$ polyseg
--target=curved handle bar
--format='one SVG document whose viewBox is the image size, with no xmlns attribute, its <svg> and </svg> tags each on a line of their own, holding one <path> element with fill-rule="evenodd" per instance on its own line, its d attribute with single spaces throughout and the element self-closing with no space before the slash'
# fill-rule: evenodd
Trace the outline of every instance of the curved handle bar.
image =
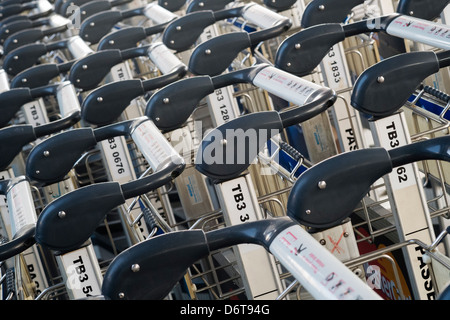
<svg viewBox="0 0 450 320">
<path fill-rule="evenodd" d="M 0 261 L 4 261 L 17 255 L 23 252 L 32 246 L 36 243 L 35 234 L 35 226 L 28 225 L 21 228 L 16 234 L 13 239 L 7 243 L 0 245 Z"/>
<path fill-rule="evenodd" d="M 53 250 L 70 251 L 77 248 L 89 239 L 100 223 L 111 210 L 120 205 L 125 203 L 126 199 L 137 196 L 149 192 L 165 185 L 181 173 L 184 168 L 184 163 L 178 164 L 173 163 L 160 170 L 144 178 L 135 180 L 122 185 L 116 182 L 108 182 L 95 184 L 80 188 L 66 194 L 50 203 L 40 214 L 36 226 L 36 241 L 42 245 Z"/>
</svg>

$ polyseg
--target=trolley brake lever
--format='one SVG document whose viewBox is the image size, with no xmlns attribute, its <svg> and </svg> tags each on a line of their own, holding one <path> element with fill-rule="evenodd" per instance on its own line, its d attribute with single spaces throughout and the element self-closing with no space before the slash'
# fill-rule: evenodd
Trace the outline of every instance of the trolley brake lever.
<svg viewBox="0 0 450 320">
<path fill-rule="evenodd" d="M 35 127 L 31 125 L 15 125 L 1 129 L 0 130 L 0 151 L 2 155 L 0 162 L 0 170 L 6 169 L 11 163 L 17 155 L 21 152 L 23 147 L 39 138 L 62 130 L 70 127 L 80 120 L 80 111 L 75 111 L 64 118 L 45 124 Z"/>
<path fill-rule="evenodd" d="M 0 93 L 0 104 L 1 108 L 0 117 L 0 127 L 4 127 L 14 118 L 16 114 L 20 109 L 23 105 L 33 100 L 30 89 L 26 88 L 12 88 L 4 92 Z"/>
<path fill-rule="evenodd" d="M 97 47 L 97 51 L 112 49 L 117 49 L 122 50 L 131 48 L 136 47 L 137 43 L 143 40 L 152 35 L 157 34 L 163 32 L 167 23 L 165 23 L 143 28 L 145 27 L 129 27 L 109 33 L 100 39 Z"/>
<path fill-rule="evenodd" d="M 124 50 L 113 49 L 94 52 L 76 61 L 71 67 L 69 75 L 69 80 L 78 88 L 89 90 L 95 88 L 107 75 L 111 70 L 112 67 L 129 59 L 144 56 L 148 53 L 148 49 L 153 45 L 148 45 L 140 47 L 135 47 Z"/>
<path fill-rule="evenodd" d="M 89 90 L 95 88 L 107 75 L 112 67 L 124 61 L 121 51 L 116 49 L 109 50 L 99 51 L 90 54 L 74 62 L 69 71 L 69 80 L 78 88 Z"/>
<path fill-rule="evenodd" d="M 132 17 L 144 15 L 146 6 L 123 11 L 113 10 L 105 11 L 94 14 L 84 20 L 81 24 L 79 34 L 82 39 L 92 44 L 98 43 L 103 37 L 109 33 L 115 25 L 121 21 Z M 172 12 L 178 10 L 185 4 L 185 0 L 179 0 L 165 1 L 159 0 L 158 5 Z"/>
<path fill-rule="evenodd" d="M 35 9 L 37 6 L 36 2 L 32 2 L 21 4 L 12 4 L 0 7 L 0 12 L 2 19 L 8 18 L 8 17 L 20 14 L 21 13 L 28 10 Z"/>
<path fill-rule="evenodd" d="M 191 2 L 190 0 L 186 9 L 186 13 L 190 13 L 198 11 L 208 10 L 217 11 L 223 9 L 228 4 L 234 1 L 231 0 L 192 0 Z"/>
<path fill-rule="evenodd" d="M 96 44 L 102 37 L 110 32 L 116 24 L 124 19 L 123 15 L 121 11 L 113 10 L 104 11 L 94 14 L 87 18 L 83 20 L 80 27 L 79 34 L 82 39 L 87 42 L 91 44 Z"/>
<path fill-rule="evenodd" d="M 377 25 L 371 24 L 369 20 L 365 20 L 345 25 L 338 23 L 326 23 L 312 26 L 302 30 L 288 37 L 282 42 L 277 50 L 274 64 L 278 67 L 297 76 L 304 76 L 310 74 L 320 63 L 333 46 L 342 41 L 347 37 L 368 32 L 379 31 L 386 30 L 386 26 L 394 19 L 398 17 L 398 13 L 380 17 Z"/>
<path fill-rule="evenodd" d="M 62 180 L 73 167 L 83 154 L 87 152 L 95 146 L 101 141 L 120 136 L 125 136 L 130 135 L 134 127 L 149 118 L 141 117 L 135 119 L 123 121 L 94 129 L 88 127 L 84 128 L 78 128 L 56 134 L 42 141 L 31 150 L 26 161 L 26 174 L 31 179 L 46 184 L 50 184 Z"/>
<path fill-rule="evenodd" d="M 365 0 L 351 0 L 343 2 L 336 1 L 332 0 L 314 0 L 310 2 L 304 9 L 301 21 L 301 26 L 305 28 L 316 25 L 327 23 L 339 23 L 343 22 L 350 13 L 352 9 L 358 5 L 362 4 Z"/>
<path fill-rule="evenodd" d="M 30 88 L 23 86 L 15 88 L 11 88 L 10 90 L 0 93 L 0 104 L 2 109 L 0 115 L 0 126 L 4 126 L 8 124 L 10 120 L 14 118 L 15 115 L 23 105 L 34 100 L 38 98 L 56 94 L 58 86 L 58 84 L 49 85 L 30 89 Z"/>
<path fill-rule="evenodd" d="M 448 0 L 443 1 L 441 0 L 434 0 L 426 2 L 414 0 L 400 0 L 397 5 L 397 12 L 401 14 L 407 15 L 431 21 L 439 17 L 442 12 L 447 5 L 450 1 Z"/>
<path fill-rule="evenodd" d="M 395 112 L 402 107 L 410 96 L 426 77 L 438 72 L 440 68 L 450 65 L 450 51 L 445 51 L 437 54 L 431 51 L 422 51 L 401 54 L 385 59 L 365 70 L 358 78 L 354 85 L 351 97 L 351 105 L 358 110 L 376 117 L 382 117 L 387 116 Z"/>
<path fill-rule="evenodd" d="M 61 25 L 63 26 L 52 27 L 54 28 L 42 29 L 36 28 L 23 30 L 16 33 L 10 37 L 5 40 L 3 47 L 4 54 L 7 54 L 13 50 L 21 46 L 42 40 L 44 37 L 56 34 L 67 30 L 69 25 Z"/>
<path fill-rule="evenodd" d="M 163 33 L 162 42 L 169 48 L 178 51 L 184 51 L 193 46 L 203 32 L 205 28 L 213 24 L 218 21 L 226 19 L 240 16 L 244 6 L 233 8 L 220 10 L 216 12 L 209 10 L 205 10 L 188 13 L 185 15 L 174 20 L 168 24 Z"/>
<path fill-rule="evenodd" d="M 184 65 L 167 74 L 145 80 L 136 79 L 132 79 L 109 83 L 95 89 L 88 94 L 83 101 L 81 107 L 81 113 L 82 119 L 89 123 L 99 125 L 103 125 L 111 123 L 118 118 L 126 108 L 130 105 L 131 101 L 143 95 L 147 92 L 163 87 L 183 77 L 187 73 L 187 69 Z"/>
<path fill-rule="evenodd" d="M 104 276 L 102 287 L 102 294 L 108 299 L 114 300 L 123 298 L 124 300 L 155 299 L 163 299 L 172 290 L 175 285 L 184 275 L 189 267 L 197 261 L 209 255 L 210 252 L 205 234 L 202 230 L 185 230 L 183 231 L 173 232 L 160 235 L 138 244 L 125 250 L 122 254 L 117 255 L 108 268 Z M 141 268 L 142 272 L 133 273 L 130 268 L 130 263 L 137 263 Z M 145 283 L 152 287 L 150 291 L 147 287 L 140 284 Z M 175 256 L 176 258 L 176 263 L 172 263 Z"/>
<path fill-rule="evenodd" d="M 13 88 L 23 87 L 34 88 L 40 87 L 48 85 L 51 80 L 57 77 L 62 74 L 68 73 L 71 67 L 76 60 L 72 60 L 67 62 L 59 64 L 48 63 L 36 65 L 29 68 L 20 72 L 11 79 L 10 87 Z"/>
<path fill-rule="evenodd" d="M 326 110 L 333 105 L 336 99 L 336 95 L 334 91 L 330 90 L 324 90 L 318 95 L 304 103 L 302 106 L 293 107 L 282 112 L 272 111 L 268 111 L 249 114 L 234 119 L 211 130 L 205 137 L 200 144 L 195 163 L 196 169 L 203 174 L 218 181 L 228 180 L 236 177 L 246 170 L 256 158 L 258 154 L 263 148 L 269 139 L 278 134 L 286 127 L 303 122 Z"/>
<path fill-rule="evenodd" d="M 67 39 L 62 41 L 58 41 L 54 43 L 49 44 L 39 43 L 32 43 L 21 46 L 9 52 L 4 58 L 3 63 L 3 67 L 10 75 L 14 76 L 22 71 L 27 69 L 33 66 L 39 62 L 39 58 L 43 56 L 51 51 L 55 50 L 64 49 L 67 47 Z"/>
<path fill-rule="evenodd" d="M 36 241 L 40 244 L 51 249 L 69 251 L 77 248 L 90 238 L 101 222 L 111 210 L 120 205 L 124 204 L 126 199 L 132 198 L 157 189 L 167 184 L 181 173 L 184 169 L 185 163 L 172 163 L 162 169 L 143 178 L 138 179 L 122 184 L 115 182 L 110 182 L 98 183 L 77 189 L 51 202 L 41 213 L 38 218 L 36 226 Z M 64 211 L 63 215 L 59 214 Z"/>
<path fill-rule="evenodd" d="M 0 158 L 0 170 L 5 170 L 11 163 L 14 159 L 22 150 L 23 146 L 37 139 L 34 129 L 31 125 L 16 125 L 0 129 L 0 151 L 2 155 Z"/>
<path fill-rule="evenodd" d="M 36 243 L 35 234 L 35 226 L 28 225 L 21 228 L 14 236 L 12 240 L 4 244 L 0 244 L 0 261 L 4 261 L 17 255 L 23 252 L 32 246 Z"/>
<path fill-rule="evenodd" d="M 17 32 L 23 30 L 27 29 L 34 28 L 48 24 L 48 19 L 41 19 L 34 21 L 27 18 L 26 19 L 16 20 L 18 21 L 13 21 L 7 24 L 3 24 L 0 28 L 0 44 L 4 43 L 5 39 Z"/>
<path fill-rule="evenodd" d="M 390 173 L 394 167 L 408 163 L 428 159 L 435 159 L 449 161 L 450 157 L 450 136 L 418 142 L 387 151 L 382 148 L 373 148 L 353 151 L 340 154 L 322 161 L 302 173 L 294 184 L 288 199 L 287 214 L 293 217 L 301 224 L 313 228 L 324 229 L 332 227 L 340 223 L 352 213 L 369 190 L 371 185 L 386 174 Z M 337 208 L 338 199 L 344 199 Z"/>
<path fill-rule="evenodd" d="M 59 7 L 58 5 L 58 9 L 57 13 L 64 17 L 69 17 L 72 12 L 70 12 L 68 11 L 69 7 L 74 6 L 75 6 L 79 7 L 87 3 L 93 2 L 97 2 L 98 1 L 86 0 L 73 0 L 69 1 L 64 1 Z"/>
<path fill-rule="evenodd" d="M 203 230 L 187 230 L 171 232 L 154 237 L 127 249 L 122 253 L 116 256 L 105 273 L 102 286 L 102 294 L 108 299 L 114 300 L 118 299 L 125 300 L 159 300 L 165 298 L 170 292 L 178 281 L 186 274 L 186 270 L 197 261 L 209 255 L 212 251 L 243 243 L 249 243 L 263 245 L 268 250 L 268 244 L 278 231 L 283 230 L 294 224 L 292 220 L 287 218 L 280 218 L 276 219 L 267 219 L 226 228 L 221 231 L 204 232 Z M 139 272 L 134 272 L 129 268 L 130 264 L 137 264 L 141 267 Z M 140 284 L 147 283 L 151 290 Z"/>
<path fill-rule="evenodd" d="M 189 60 L 189 69 L 193 74 L 202 75 L 209 75 L 213 76 L 221 74 L 228 68 L 239 53 L 247 48 L 255 46 L 261 42 L 275 37 L 283 33 L 291 27 L 291 20 L 285 19 L 275 26 L 258 31 L 250 32 L 234 32 L 217 36 L 206 41 L 198 45 L 193 51 Z"/>
<path fill-rule="evenodd" d="M 440 137 L 409 144 L 401 147 L 402 148 L 395 148 L 388 151 L 393 165 L 393 167 L 397 167 L 414 162 L 417 162 L 423 160 L 433 160 L 450 161 L 450 135 Z"/>
</svg>

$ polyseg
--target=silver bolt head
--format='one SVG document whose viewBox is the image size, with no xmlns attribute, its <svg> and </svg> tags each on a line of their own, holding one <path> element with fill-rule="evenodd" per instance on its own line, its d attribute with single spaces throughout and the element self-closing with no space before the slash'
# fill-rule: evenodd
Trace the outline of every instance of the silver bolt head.
<svg viewBox="0 0 450 320">
<path fill-rule="evenodd" d="M 59 211 L 58 213 L 58 217 L 61 218 L 65 218 L 66 216 L 66 212 L 64 211 Z"/>
<path fill-rule="evenodd" d="M 131 267 L 132 272 L 139 272 L 140 270 L 140 268 L 139 264 L 133 264 Z"/>
<path fill-rule="evenodd" d="M 324 181 L 319 181 L 318 184 L 319 189 L 323 190 L 324 189 L 326 188 L 326 182 Z"/>
</svg>

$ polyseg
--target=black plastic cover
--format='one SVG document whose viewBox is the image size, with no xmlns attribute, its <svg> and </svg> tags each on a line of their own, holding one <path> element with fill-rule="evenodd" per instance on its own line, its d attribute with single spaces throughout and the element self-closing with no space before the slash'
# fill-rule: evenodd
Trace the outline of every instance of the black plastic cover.
<svg viewBox="0 0 450 320">
<path fill-rule="evenodd" d="M 100 39 L 111 31 L 115 24 L 119 23 L 123 18 L 121 12 L 116 10 L 110 10 L 97 13 L 85 19 L 80 26 L 79 35 L 83 40 L 92 44 L 96 44 Z"/>
<path fill-rule="evenodd" d="M 41 64 L 33 66 L 27 69 L 22 71 L 12 78 L 10 84 L 10 88 L 17 88 L 22 87 L 35 88 L 44 86 L 48 85 L 51 80 L 60 75 L 60 71 L 57 64 L 49 63 L 47 64 Z"/>
<path fill-rule="evenodd" d="M 114 82 L 106 84 L 90 92 L 83 101 L 81 107 L 81 118 L 89 123 L 98 125 L 109 124 L 116 120 L 129 105 L 133 99 L 145 94 L 144 88 L 142 86 L 142 81 L 138 79 L 131 79 L 118 82 Z"/>
<path fill-rule="evenodd" d="M 107 0 L 104 0 L 100 1 L 91 1 L 80 6 L 81 17 L 81 21 L 83 21 L 87 18 L 97 13 L 109 10 L 111 9 L 111 1 Z"/>
<path fill-rule="evenodd" d="M 346 152 L 319 162 L 301 174 L 294 185 L 288 198 L 287 215 L 305 226 L 316 228 L 330 228 L 339 224 L 352 213 L 369 190 L 371 185 L 378 179 L 392 170 L 392 165 L 387 151 L 382 148 L 371 148 Z"/>
<path fill-rule="evenodd" d="M 32 29 L 28 29 L 17 32 L 13 35 L 5 40 L 3 47 L 4 54 L 7 54 L 13 50 L 21 46 L 35 42 L 41 40 L 45 36 L 42 30 L 38 28 L 34 28 Z"/>
<path fill-rule="evenodd" d="M 213 11 L 207 10 L 192 12 L 176 19 L 167 25 L 162 38 L 163 43 L 170 49 L 178 51 L 184 51 L 193 46 L 203 32 L 205 28 L 215 23 L 216 21 Z"/>
<path fill-rule="evenodd" d="M 32 149 L 26 161 L 26 173 L 29 178 L 36 181 L 50 184 L 64 179 L 64 178 L 72 168 L 76 162 L 84 153 L 97 144 L 92 128 L 79 128 L 60 133 L 46 139 Z"/>
<path fill-rule="evenodd" d="M 364 2 L 364 0 L 348 0 L 344 1 L 326 0 L 312 0 L 306 7 L 302 15 L 301 24 L 303 28 L 324 23 L 339 23 L 344 22 L 348 14 L 350 14 L 352 8 Z"/>
<path fill-rule="evenodd" d="M 431 21 L 439 17 L 445 7 L 449 4 L 450 0 L 431 0 L 423 1 L 399 0 L 397 7 L 397 12 L 402 14 L 411 16 L 422 19 Z"/>
<path fill-rule="evenodd" d="M 248 48 L 252 45 L 249 34 L 246 32 L 231 32 L 233 33 L 224 34 L 210 39 L 198 45 L 192 53 L 189 62 L 188 68 L 193 74 L 200 75 L 208 75 L 213 76 L 221 74 L 226 70 L 241 51 Z"/>
<path fill-rule="evenodd" d="M 36 140 L 36 136 L 33 127 L 30 125 L 15 125 L 0 130 L 0 154 L 2 155 L 0 158 L 0 170 L 6 169 L 14 159 L 22 150 L 25 145 Z"/>
<path fill-rule="evenodd" d="M 335 44 L 345 40 L 345 32 L 340 24 L 329 23 L 310 27 L 302 30 L 286 38 L 280 45 L 277 51 L 274 63 L 276 67 L 298 76 L 304 76 L 310 74 L 320 63 L 333 46 Z"/>
<path fill-rule="evenodd" d="M 120 189 L 120 184 L 116 182 L 105 182 L 91 185 L 77 189 L 56 199 L 46 206 L 39 216 L 36 225 L 36 241 L 43 246 L 52 250 L 65 251 L 70 251 L 76 249 L 88 240 L 106 216 L 111 210 L 125 202 Z M 59 213 L 64 211 L 64 216 Z"/>
<path fill-rule="evenodd" d="M 359 77 L 354 85 L 351 98 L 351 105 L 358 110 L 376 117 L 382 117 L 387 116 L 395 112 L 402 107 L 409 97 L 425 78 L 439 71 L 439 62 L 434 52 L 428 51 L 422 51 L 420 52 L 412 52 L 398 55 L 385 59 L 366 69 Z"/>
<path fill-rule="evenodd" d="M 71 67 L 69 75 L 69 79 L 75 87 L 87 90 L 93 89 L 99 85 L 110 71 L 113 66 L 123 62 L 121 51 L 117 49 L 111 49 L 92 53 L 76 61 Z"/>
<path fill-rule="evenodd" d="M 215 89 L 210 76 L 197 76 L 179 80 L 164 87 L 151 96 L 146 106 L 145 115 L 151 119 L 160 130 L 166 131 L 170 131 L 180 127 L 191 115 L 194 110 L 202 99 L 209 94 L 214 92 Z"/>
<path fill-rule="evenodd" d="M 143 27 L 127 27 L 110 33 L 106 35 L 98 42 L 97 51 L 103 50 L 114 49 L 118 49 L 122 50 L 131 48 L 136 47 L 137 43 L 145 39 L 147 36 Z"/>
<path fill-rule="evenodd" d="M 8 90 L 0 93 L 0 127 L 4 127 L 12 120 L 23 105 L 34 100 L 32 96 L 29 88 L 11 88 Z"/>
<path fill-rule="evenodd" d="M 256 158 L 258 153 L 270 138 L 279 133 L 283 128 L 282 122 L 277 111 L 266 111 L 256 113 L 245 115 L 230 121 L 210 131 L 207 136 L 203 139 L 199 147 L 195 164 L 197 170 L 203 174 L 215 180 L 228 180 L 236 177 L 245 171 Z"/>
<path fill-rule="evenodd" d="M 47 46 L 41 43 L 32 44 L 24 45 L 18 48 L 13 50 L 7 54 L 4 58 L 3 63 L 3 68 L 11 75 L 16 75 L 20 72 L 30 67 L 31 67 L 39 62 L 39 58 L 48 53 Z"/>
<path fill-rule="evenodd" d="M 158 5 L 168 10 L 169 11 L 173 12 L 177 11 L 183 7 L 186 3 L 186 1 L 184 0 L 158 0 Z"/>
<path fill-rule="evenodd" d="M 35 236 L 35 225 L 26 225 L 17 232 L 12 240 L 4 244 L 0 244 L 0 261 L 4 261 L 17 255 L 24 252 L 24 251 L 32 246 L 36 243 Z"/>
<path fill-rule="evenodd" d="M 188 6 L 186 9 L 186 13 L 189 13 L 197 11 L 208 10 L 217 11 L 225 8 L 225 6 L 231 2 L 234 2 L 231 0 L 192 0 L 194 1 L 189 1 Z"/>
<path fill-rule="evenodd" d="M 33 27 L 33 23 L 32 21 L 28 19 L 29 20 L 22 20 L 14 21 L 8 24 L 3 25 L 0 29 L 0 44 L 2 44 L 6 38 L 7 38 L 17 32 L 22 30 L 31 28 Z"/>
<path fill-rule="evenodd" d="M 264 0 L 264 5 L 269 8 L 278 12 L 280 11 L 284 11 L 289 9 L 298 1 L 296 0 Z"/>
<path fill-rule="evenodd" d="M 202 230 L 185 230 L 161 235 L 139 243 L 127 249 L 115 257 L 109 266 L 103 278 L 102 293 L 107 299 L 118 300 L 157 300 L 165 298 L 175 285 L 184 275 L 189 267 L 197 261 L 209 255 L 208 245 Z M 131 265 L 138 265 L 141 269 L 137 272 L 133 272 Z"/>
</svg>

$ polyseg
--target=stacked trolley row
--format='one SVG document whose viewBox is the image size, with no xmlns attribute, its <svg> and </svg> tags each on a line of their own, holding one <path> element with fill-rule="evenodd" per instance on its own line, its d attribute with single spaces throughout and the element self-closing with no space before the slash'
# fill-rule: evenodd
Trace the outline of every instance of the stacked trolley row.
<svg viewBox="0 0 450 320">
<path fill-rule="evenodd" d="M 154 270 L 155 278 L 161 271 L 166 277 L 171 299 L 221 299 L 306 299 L 303 285 L 318 299 L 326 297 L 321 290 L 299 282 L 303 275 L 285 259 L 290 254 L 280 247 L 267 247 L 230 240 L 219 246 L 223 230 L 245 230 L 247 224 L 267 227 L 263 221 L 289 216 L 300 222 L 318 242 L 350 267 L 361 283 L 377 278 L 376 289 L 383 289 L 389 299 L 396 297 L 418 299 L 435 298 L 444 289 L 448 275 L 445 250 L 434 254 L 434 227 L 445 231 L 448 211 L 448 164 L 443 161 L 426 161 L 418 168 L 413 159 L 396 171 L 402 177 L 408 175 L 409 188 L 405 193 L 419 202 L 402 209 L 401 193 L 392 181 L 379 179 L 354 213 L 341 221 L 314 217 L 309 211 L 292 213 L 294 187 L 301 184 L 302 172 L 311 170 L 320 162 L 343 152 L 380 146 L 390 150 L 381 134 L 405 144 L 448 135 L 445 62 L 440 73 L 439 91 L 434 89 L 436 81 L 415 94 L 414 90 L 422 79 L 412 89 L 413 98 L 398 112 L 398 106 L 379 116 L 373 109 L 362 110 L 353 101 L 355 79 L 368 67 L 387 57 L 381 38 L 393 36 L 408 38 L 410 33 L 384 27 L 389 22 L 409 18 L 413 11 L 407 2 L 394 4 L 389 1 L 352 2 L 336 5 L 333 1 L 278 3 L 197 2 L 149 3 L 125 1 L 100 5 L 88 2 L 67 4 L 55 2 L 47 15 L 58 18 L 58 26 L 27 33 L 26 29 L 4 39 L 4 71 L 9 74 L 3 102 L 22 108 L 23 96 L 40 99 L 42 114 L 48 114 L 63 123 L 64 113 L 57 114 L 64 102 L 75 119 L 56 128 L 65 132 L 43 130 L 45 137 L 23 153 L 22 171 L 7 171 L 19 177 L 3 187 L 13 209 L 10 191 L 30 180 L 37 193 L 28 197 L 40 202 L 36 215 L 56 224 L 81 209 L 95 213 L 97 221 L 86 221 L 82 229 L 89 239 L 85 239 L 65 225 L 51 238 L 42 221 L 29 231 L 51 260 L 53 285 L 45 283 L 44 294 L 17 294 L 30 290 L 28 271 L 21 267 L 22 252 L 15 257 L 16 283 L 25 282 L 16 288 L 15 298 L 62 299 L 104 294 L 108 298 L 159 297 L 157 292 L 140 292 L 139 283 L 153 278 L 138 278 L 129 294 L 107 295 L 121 283 L 111 283 L 112 276 L 108 274 L 103 288 L 103 276 L 114 258 L 110 274 L 120 271 L 120 261 L 127 261 L 122 252 L 137 252 L 161 241 L 161 234 L 190 244 L 181 237 L 201 229 L 218 249 L 205 254 L 192 251 L 191 263 L 183 267 L 181 286 L 162 270 Z M 276 134 L 258 147 L 257 160 L 235 174 L 227 174 L 227 165 L 209 168 L 194 162 L 204 156 L 206 135 L 223 126 L 231 128 L 241 116 L 268 112 L 279 114 L 284 121 Z M 404 220 L 421 206 L 423 225 L 413 227 L 427 236 L 408 231 Z M 444 266 L 443 275 L 435 276 L 434 266 L 424 273 L 424 250 Z M 422 44 L 424 39 L 414 37 L 410 40 L 396 39 L 407 50 L 431 50 Z M 390 269 L 383 261 L 392 262 L 395 285 L 387 289 L 387 275 L 371 263 L 376 260 L 383 270 Z M 29 122 L 25 108 L 5 123 L 15 126 Z M 83 275 L 95 281 L 89 286 L 74 282 L 73 271 L 88 270 Z M 317 94 L 320 102 L 303 98 L 291 88 L 308 90 Z M 330 23 L 308 43 L 309 28 L 324 22 Z M 445 24 L 428 22 L 435 16 L 411 21 L 445 29 Z M 320 99 L 323 88 L 331 88 L 330 103 Z M 332 38 L 342 21 L 349 31 Z M 72 55 L 67 39 L 76 42 L 78 56 Z M 138 277 L 145 261 L 130 268 Z M 396 260 L 404 260 L 407 268 L 398 272 Z M 393 259 L 386 254 L 403 249 L 402 255 Z M 101 200 L 103 192 L 114 199 L 109 204 Z M 302 105 L 311 108 L 312 115 L 302 115 Z M 327 38 L 322 44 L 318 35 L 331 35 L 330 47 Z M 389 250 L 376 246 L 381 237 Z M 171 257 L 171 248 L 165 248 L 174 265 L 178 256 Z M 30 55 L 39 46 L 43 56 Z M 285 224 L 280 222 L 269 227 L 284 229 Z M 445 18 L 445 4 L 437 13 Z M 5 278 L 11 279 L 13 271 L 10 267 Z M 29 10 L 32 4 L 15 6 Z M 87 213 L 72 221 L 78 224 Z M 418 180 L 426 176 L 425 188 Z M 388 16 L 396 11 L 406 16 Z M 23 44 L 28 38 L 33 38 L 32 44 Z M 366 119 L 367 113 L 379 119 Z M 81 260 L 91 262 L 77 267 Z M 446 48 L 437 46 L 438 54 Z M 431 48 L 435 42 L 425 40 Z M 59 218 L 50 217 L 55 210 Z M 236 150 L 246 155 L 249 150 Z"/>
</svg>

